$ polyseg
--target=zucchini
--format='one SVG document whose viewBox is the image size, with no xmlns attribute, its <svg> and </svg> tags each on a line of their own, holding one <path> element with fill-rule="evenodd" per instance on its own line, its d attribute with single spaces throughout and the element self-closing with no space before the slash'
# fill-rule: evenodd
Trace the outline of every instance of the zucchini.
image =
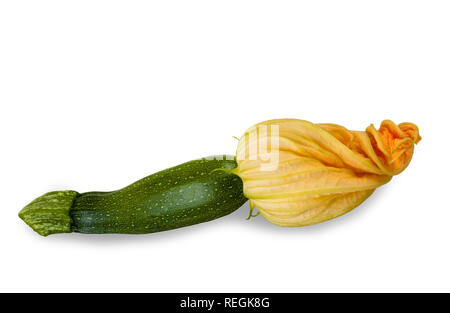
<svg viewBox="0 0 450 313">
<path fill-rule="evenodd" d="M 241 179 L 229 171 L 238 165 L 233 157 L 223 155 L 194 160 L 162 171 L 146 177 L 122 189 L 111 192 L 95 192 L 79 193 L 71 190 L 50 192 L 38 198 L 25 207 L 18 215 L 39 234 L 45 236 L 58 233 L 76 232 L 90 234 L 118 233 L 131 234 L 142 234 L 168 230 L 209 221 L 229 214 L 241 207 L 247 200 L 243 194 L 243 188 Z"/>
</svg>

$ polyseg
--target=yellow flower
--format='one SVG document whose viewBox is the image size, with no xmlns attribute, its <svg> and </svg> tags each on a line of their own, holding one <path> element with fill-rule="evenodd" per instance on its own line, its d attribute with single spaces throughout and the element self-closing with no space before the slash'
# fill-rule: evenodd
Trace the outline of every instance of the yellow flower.
<svg viewBox="0 0 450 313">
<path fill-rule="evenodd" d="M 319 223 L 339 216 L 348 212 L 360 204 L 372 194 L 375 189 L 391 180 L 392 176 L 401 173 L 408 165 L 412 157 L 415 143 L 420 142 L 418 127 L 411 123 L 402 123 L 398 125 L 388 120 L 382 122 L 378 131 L 372 124 L 364 131 L 351 131 L 341 126 L 332 124 L 317 124 L 295 119 L 281 119 L 267 121 L 253 126 L 240 139 L 237 150 L 238 167 L 232 171 L 243 179 L 245 197 L 250 199 L 251 208 L 257 207 L 260 213 L 269 221 L 279 226 L 304 226 Z"/>
</svg>

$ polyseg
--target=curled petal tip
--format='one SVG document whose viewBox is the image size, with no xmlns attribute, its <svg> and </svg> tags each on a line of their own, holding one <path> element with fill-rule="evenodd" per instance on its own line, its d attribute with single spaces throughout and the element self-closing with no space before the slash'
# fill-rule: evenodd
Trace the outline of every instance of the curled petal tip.
<svg viewBox="0 0 450 313">
<path fill-rule="evenodd" d="M 414 149 L 414 144 L 417 144 L 421 139 L 417 125 L 410 123 L 404 123 L 396 124 L 389 120 L 384 120 L 377 131 L 372 124 L 366 130 L 371 140 L 372 145 L 379 159 L 381 159 L 383 163 L 387 174 L 392 175 L 396 175 L 402 172 L 410 163 Z"/>
</svg>

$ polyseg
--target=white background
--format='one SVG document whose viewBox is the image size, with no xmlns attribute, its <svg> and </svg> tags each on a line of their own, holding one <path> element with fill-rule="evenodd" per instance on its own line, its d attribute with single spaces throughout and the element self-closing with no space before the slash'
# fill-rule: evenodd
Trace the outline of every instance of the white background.
<svg viewBox="0 0 450 313">
<path fill-rule="evenodd" d="M 450 2 L 444 1 L 118 1 L 4 1 L 0 2 L 0 291 L 192 291 L 235 292 L 346 291 L 450 291 L 450 238 L 448 110 L 450 99 Z M 36 197 L 50 190 L 73 189 L 80 192 L 117 189 L 154 172 L 202 156 L 235 152 L 236 140 L 248 127 L 263 120 L 283 117 L 300 118 L 315 122 L 337 123 L 357 131 L 388 118 L 398 122 L 408 121 L 418 124 L 423 138 L 408 169 L 379 190 L 361 206 L 345 216 L 319 225 L 293 229 L 274 226 L 260 216 L 247 222 L 248 205 L 222 219 L 178 230 L 139 236 L 66 234 L 40 238 L 16 216 L 20 209 Z"/>
</svg>

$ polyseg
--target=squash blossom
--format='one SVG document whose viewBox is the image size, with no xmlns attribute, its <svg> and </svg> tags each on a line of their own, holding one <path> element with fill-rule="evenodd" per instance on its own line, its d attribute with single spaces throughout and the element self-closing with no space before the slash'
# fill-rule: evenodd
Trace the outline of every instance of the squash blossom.
<svg viewBox="0 0 450 313">
<path fill-rule="evenodd" d="M 396 124 L 389 120 L 383 121 L 378 131 L 372 124 L 364 131 L 352 131 L 336 124 L 316 124 L 296 119 L 277 119 L 263 122 L 252 127 L 240 138 L 237 150 L 237 159 L 238 167 L 232 171 L 242 178 L 245 196 L 250 199 L 251 211 L 256 207 L 265 218 L 274 224 L 281 226 L 304 226 L 323 222 L 345 214 L 360 204 L 372 194 L 374 190 L 390 181 L 393 176 L 402 172 L 408 165 L 413 155 L 414 145 L 421 140 L 417 126 L 411 123 Z"/>
</svg>

